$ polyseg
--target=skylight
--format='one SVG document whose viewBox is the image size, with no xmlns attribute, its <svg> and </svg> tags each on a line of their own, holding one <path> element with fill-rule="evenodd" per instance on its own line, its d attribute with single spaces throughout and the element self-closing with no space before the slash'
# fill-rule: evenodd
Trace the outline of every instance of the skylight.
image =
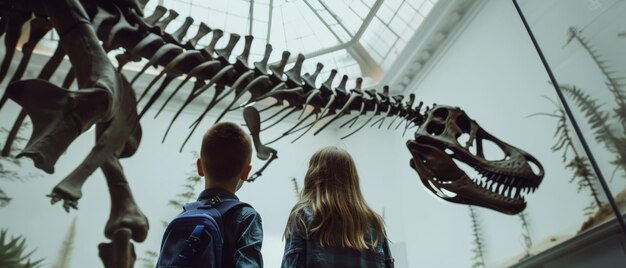
<svg viewBox="0 0 626 268">
<path fill-rule="evenodd" d="M 270 61 L 278 61 L 282 51 L 287 50 L 292 53 L 291 61 L 295 61 L 295 54 L 302 53 L 307 57 L 302 72 L 313 72 L 318 61 L 325 65 L 321 74 L 322 80 L 331 69 L 338 69 L 339 73 L 348 75 L 352 80 L 358 77 L 364 77 L 364 86 L 375 85 L 394 62 L 435 4 L 437 0 L 310 0 L 162 0 L 149 2 L 145 10 L 146 15 L 151 14 L 157 4 L 176 10 L 181 15 L 170 24 L 166 30 L 171 33 L 179 27 L 187 16 L 192 16 L 195 20 L 187 35 L 192 37 L 201 21 L 215 29 L 222 29 L 226 33 L 236 33 L 240 35 L 253 35 L 255 39 L 251 51 L 251 62 L 261 59 L 266 42 L 272 44 L 273 51 Z M 199 42 L 199 46 L 206 46 L 210 39 L 210 34 Z M 228 38 L 222 38 L 216 47 L 224 46 Z M 239 44 L 234 53 L 236 56 L 243 48 Z"/>
</svg>

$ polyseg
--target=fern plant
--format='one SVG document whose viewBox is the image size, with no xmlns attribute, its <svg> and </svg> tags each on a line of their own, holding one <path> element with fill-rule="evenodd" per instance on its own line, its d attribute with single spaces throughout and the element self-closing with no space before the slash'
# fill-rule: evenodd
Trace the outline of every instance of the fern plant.
<svg viewBox="0 0 626 268">
<path fill-rule="evenodd" d="M 295 177 L 291 177 L 292 185 L 293 183 L 294 190 L 296 197 L 300 198 L 300 189 L 297 181 Z"/>
<path fill-rule="evenodd" d="M 156 259 L 157 261 L 159 255 L 158 252 L 150 250 L 146 250 L 144 256 L 137 259 L 141 264 L 144 268 L 152 268 L 156 267 Z"/>
<path fill-rule="evenodd" d="M 608 151 L 614 154 L 614 158 L 610 163 L 618 169 L 622 169 L 622 174 L 626 174 L 626 85 L 624 82 L 624 77 L 617 76 L 613 67 L 601 56 L 597 50 L 593 48 L 588 40 L 582 36 L 580 31 L 573 27 L 568 30 L 568 37 L 566 45 L 570 44 L 574 39 L 584 49 L 593 61 L 598 69 L 603 75 L 606 88 L 612 95 L 615 102 L 615 108 L 608 110 L 603 110 L 601 105 L 587 93 L 582 89 L 573 85 L 558 85 L 562 92 L 569 96 L 583 113 L 594 135 L 595 140 L 599 143 L 604 144 Z M 610 119 L 614 118 L 618 120 L 617 126 L 611 125 Z"/>
<path fill-rule="evenodd" d="M 23 132 L 27 131 L 29 127 L 29 123 L 23 123 L 20 127 L 18 132 L 14 140 L 14 146 L 12 146 L 8 157 L 0 157 L 0 180 L 9 181 L 24 181 L 41 175 L 34 173 L 24 174 L 20 174 L 14 170 L 21 167 L 21 160 L 14 157 L 20 152 L 23 147 L 23 143 L 28 139 L 22 137 Z M 9 204 L 12 199 L 1 187 L 0 189 L 0 207 L 3 207 Z M 5 141 L 9 133 L 7 129 L 2 127 L 0 130 L 0 141 Z M 0 147 L 5 147 L 1 143 Z"/>
<path fill-rule="evenodd" d="M 474 209 L 472 205 L 468 206 L 470 212 L 470 216 L 472 223 L 472 232 L 474 240 L 473 242 L 474 246 L 472 250 L 474 254 L 472 259 L 473 263 L 471 267 L 474 268 L 482 268 L 486 267 L 484 259 L 484 245 L 481 233 L 481 229 L 479 223 L 478 218 Z"/>
<path fill-rule="evenodd" d="M 524 212 L 522 212 L 518 214 L 519 219 L 520 217 L 522 228 L 522 236 L 524 249 L 526 252 L 526 256 L 530 256 L 530 250 L 533 244 L 530 235 L 529 227 L 527 219 L 527 214 Z"/>
<path fill-rule="evenodd" d="M 43 260 L 32 261 L 30 257 L 34 252 L 34 250 L 30 252 L 26 253 L 26 244 L 26 239 L 21 236 L 8 238 L 6 234 L 7 230 L 3 228 L 0 232 L 0 267 L 5 268 L 31 268 L 40 267 L 40 264 Z"/>
</svg>

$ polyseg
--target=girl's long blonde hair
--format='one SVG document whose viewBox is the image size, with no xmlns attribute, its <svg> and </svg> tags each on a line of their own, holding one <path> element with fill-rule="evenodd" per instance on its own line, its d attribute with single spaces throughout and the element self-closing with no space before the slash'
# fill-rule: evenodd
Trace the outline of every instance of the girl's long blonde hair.
<svg viewBox="0 0 626 268">
<path fill-rule="evenodd" d="M 353 159 L 346 151 L 335 147 L 326 147 L 316 152 L 309 161 L 309 166 L 304 179 L 304 186 L 300 195 L 300 199 L 293 208 L 289 216 L 287 226 L 284 233 L 285 237 L 299 231 L 302 236 L 309 237 L 318 234 L 322 246 L 338 246 L 360 250 L 374 247 L 378 242 L 378 235 L 372 235 L 373 241 L 366 241 L 365 235 L 371 227 L 385 236 L 384 226 L 382 218 L 367 205 L 360 190 L 359 179 Z M 313 220 L 309 226 L 304 222 L 302 211 L 306 206 L 312 210 Z"/>
</svg>

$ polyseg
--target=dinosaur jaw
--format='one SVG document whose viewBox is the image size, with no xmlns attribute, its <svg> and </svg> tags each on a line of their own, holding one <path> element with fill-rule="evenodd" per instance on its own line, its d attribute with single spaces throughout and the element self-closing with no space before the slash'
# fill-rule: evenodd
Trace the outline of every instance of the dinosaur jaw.
<svg viewBox="0 0 626 268">
<path fill-rule="evenodd" d="M 450 202 L 480 206 L 498 211 L 507 214 L 516 214 L 524 210 L 526 206 L 526 195 L 536 190 L 541 182 L 544 174 L 541 164 L 531 155 L 496 138 L 485 131 L 459 109 L 445 106 L 435 106 L 428 114 L 425 123 L 416 131 L 415 140 L 407 141 L 407 146 L 413 157 L 411 165 L 418 173 L 423 184 L 438 197 Z M 489 140 L 498 146 L 504 154 L 504 158 L 497 160 L 487 160 L 484 156 L 483 140 Z M 472 178 L 454 161 L 463 163 L 476 171 L 481 177 Z M 458 138 L 463 134 L 469 134 L 469 139 L 464 146 L 459 143 Z M 471 145 L 476 147 L 476 153 L 469 152 Z M 538 171 L 534 172 L 530 165 L 538 166 Z"/>
</svg>

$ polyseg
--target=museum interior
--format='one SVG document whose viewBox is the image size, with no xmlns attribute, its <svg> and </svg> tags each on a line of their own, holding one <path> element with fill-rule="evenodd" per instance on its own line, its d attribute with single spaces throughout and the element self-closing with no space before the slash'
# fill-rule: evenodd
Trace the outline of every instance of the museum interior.
<svg viewBox="0 0 626 268">
<path fill-rule="evenodd" d="M 250 177 L 235 194 L 254 207 L 262 219 L 263 235 L 262 251 L 264 267 L 281 267 L 285 246 L 284 233 L 289 214 L 300 198 L 310 157 L 321 148 L 333 145 L 350 153 L 356 165 L 362 193 L 369 207 L 382 217 L 396 267 L 626 267 L 626 53 L 626 1 L 612 0 L 231 0 L 96 0 L 30 1 L 0 0 L 0 148 L 0 267 L 156 267 L 165 228 L 206 186 L 196 167 L 204 132 L 217 122 L 233 122 L 250 134 L 253 146 Z"/>
</svg>

